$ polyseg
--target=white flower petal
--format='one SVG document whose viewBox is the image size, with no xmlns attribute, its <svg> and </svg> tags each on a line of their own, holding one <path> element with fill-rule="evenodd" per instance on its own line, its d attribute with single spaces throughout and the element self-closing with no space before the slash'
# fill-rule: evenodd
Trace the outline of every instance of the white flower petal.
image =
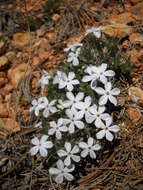
<svg viewBox="0 0 143 190">
<path fill-rule="evenodd" d="M 84 111 L 82 110 L 74 113 L 75 117 L 74 115 L 75 120 L 81 120 L 82 119 L 84 115 Z"/>
<path fill-rule="evenodd" d="M 51 113 L 56 113 L 58 111 L 56 107 L 51 107 L 49 108 Z"/>
<path fill-rule="evenodd" d="M 69 126 L 69 133 L 71 134 L 75 132 L 75 128 L 73 122 L 71 122 Z"/>
<path fill-rule="evenodd" d="M 51 121 L 50 123 L 50 127 L 55 128 L 57 126 L 55 121 Z"/>
<path fill-rule="evenodd" d="M 119 126 L 115 125 L 114 125 L 110 127 L 108 127 L 109 131 L 111 131 L 115 133 L 119 132 L 120 130 Z"/>
<path fill-rule="evenodd" d="M 116 96 L 117 95 L 121 94 L 120 93 L 120 89 L 119 88 L 115 88 L 111 90 L 111 94 Z"/>
<path fill-rule="evenodd" d="M 75 66 L 79 65 L 79 61 L 78 58 L 74 58 L 73 61 L 73 65 Z"/>
<path fill-rule="evenodd" d="M 74 81 L 73 79 L 71 83 L 74 85 L 76 85 L 80 83 L 76 78 Z"/>
<path fill-rule="evenodd" d="M 98 86 L 95 90 L 96 93 L 100 95 L 104 95 L 105 94 L 105 90 L 103 88 L 99 87 Z"/>
<path fill-rule="evenodd" d="M 67 156 L 67 152 L 63 150 L 59 150 L 57 153 L 59 157 L 62 157 Z"/>
<path fill-rule="evenodd" d="M 79 129 L 83 129 L 84 127 L 84 123 L 81 121 L 76 121 L 74 122 L 77 128 Z"/>
<path fill-rule="evenodd" d="M 40 149 L 40 154 L 42 157 L 46 157 L 48 153 L 46 148 L 45 148 L 41 146 Z"/>
<path fill-rule="evenodd" d="M 74 101 L 75 98 L 72 92 L 67 92 L 66 95 L 68 99 Z"/>
<path fill-rule="evenodd" d="M 65 146 L 66 151 L 69 152 L 71 151 L 71 144 L 68 142 L 66 142 L 64 146 Z"/>
<path fill-rule="evenodd" d="M 48 141 L 42 144 L 45 148 L 49 148 L 48 149 L 53 147 L 53 143 L 50 141 Z"/>
<path fill-rule="evenodd" d="M 92 150 L 97 151 L 101 149 L 101 146 L 99 144 L 95 144 L 95 145 L 91 147 Z"/>
<path fill-rule="evenodd" d="M 31 155 L 33 156 L 37 154 L 39 149 L 39 147 L 37 146 L 35 146 L 31 148 L 30 151 Z"/>
<path fill-rule="evenodd" d="M 68 77 L 69 80 L 71 80 L 75 78 L 75 73 L 73 72 L 69 72 Z"/>
<path fill-rule="evenodd" d="M 85 158 L 88 154 L 88 149 L 86 149 L 81 152 L 81 157 Z"/>
<path fill-rule="evenodd" d="M 107 64 L 106 63 L 102 63 L 100 67 L 99 67 L 102 72 L 104 72 L 107 68 Z"/>
<path fill-rule="evenodd" d="M 67 156 L 64 161 L 65 166 L 70 166 L 71 164 L 71 160 L 70 156 Z"/>
<path fill-rule="evenodd" d="M 106 121 L 106 126 L 109 127 L 112 123 L 112 117 L 109 117 Z"/>
<path fill-rule="evenodd" d="M 55 179 L 56 183 L 61 184 L 63 181 L 63 174 L 62 173 L 58 175 Z"/>
<path fill-rule="evenodd" d="M 88 145 L 84 142 L 80 142 L 79 145 L 79 147 L 83 149 L 87 149 L 88 147 Z"/>
<path fill-rule="evenodd" d="M 76 145 L 75 145 L 72 150 L 71 153 L 74 154 L 79 152 L 79 147 Z"/>
<path fill-rule="evenodd" d="M 90 114 L 91 113 L 87 112 L 85 114 L 85 119 L 88 124 L 90 124 L 95 120 L 95 116 Z"/>
<path fill-rule="evenodd" d="M 43 115 L 46 119 L 49 115 L 49 108 L 45 108 L 45 110 L 43 111 Z"/>
<path fill-rule="evenodd" d="M 105 110 L 105 106 L 99 106 L 98 111 L 101 115 Z"/>
<path fill-rule="evenodd" d="M 64 176 L 68 181 L 72 181 L 74 179 L 73 175 L 69 174 L 70 173 L 65 173 Z"/>
<path fill-rule="evenodd" d="M 108 83 L 107 82 L 107 78 L 103 75 L 100 76 L 100 81 L 104 84 Z"/>
<path fill-rule="evenodd" d="M 35 145 L 39 145 L 39 139 L 36 137 L 34 137 L 31 141 L 32 144 Z"/>
<path fill-rule="evenodd" d="M 67 89 L 68 91 L 72 91 L 73 89 L 73 85 L 71 83 L 67 83 Z"/>
<path fill-rule="evenodd" d="M 68 130 L 69 129 L 65 126 L 62 126 L 62 128 L 61 126 L 59 130 L 63 132 L 67 132 Z"/>
<path fill-rule="evenodd" d="M 65 112 L 67 116 L 71 119 L 73 119 L 73 115 L 74 113 L 69 109 L 68 108 Z"/>
<path fill-rule="evenodd" d="M 110 118 L 111 117 L 108 113 L 105 113 L 101 114 L 100 118 L 103 120 L 106 120 Z"/>
<path fill-rule="evenodd" d="M 62 171 L 64 168 L 64 164 L 62 160 L 58 160 L 56 163 L 58 169 Z"/>
<path fill-rule="evenodd" d="M 115 72 L 111 70 L 107 70 L 109 71 L 105 71 L 104 75 L 105 73 L 105 77 L 106 76 L 112 77 L 115 76 Z"/>
<path fill-rule="evenodd" d="M 59 169 L 55 168 L 50 168 L 49 171 L 50 174 L 53 175 L 58 175 L 61 171 Z"/>
<path fill-rule="evenodd" d="M 108 96 L 106 95 L 104 95 L 100 97 L 99 101 L 99 105 L 105 105 L 106 104 L 108 100 Z"/>
<path fill-rule="evenodd" d="M 83 102 L 78 102 L 76 103 L 75 104 L 75 108 L 80 109 L 78 110 L 82 110 L 84 107 L 85 103 Z"/>
<path fill-rule="evenodd" d="M 61 171 L 59 169 L 55 168 L 50 168 L 49 171 L 50 174 L 53 175 L 58 175 Z"/>
<path fill-rule="evenodd" d="M 75 100 L 77 101 L 77 102 L 82 100 L 84 96 L 84 93 L 83 92 L 79 92 L 76 96 Z"/>
<path fill-rule="evenodd" d="M 110 133 L 107 129 L 106 134 L 106 138 L 108 141 L 112 141 L 113 140 L 113 136 L 112 133 Z"/>
<path fill-rule="evenodd" d="M 94 124 L 95 124 L 96 127 L 99 128 L 103 126 L 104 124 L 98 116 L 97 118 Z"/>
<path fill-rule="evenodd" d="M 48 136 L 49 135 L 43 135 L 40 140 L 40 142 L 41 144 L 45 142 L 46 140 L 47 142 Z"/>
<path fill-rule="evenodd" d="M 58 140 L 62 138 L 62 135 L 60 131 L 56 131 L 56 137 Z"/>
<path fill-rule="evenodd" d="M 90 156 L 92 159 L 96 159 L 96 155 L 94 151 L 92 150 L 91 149 L 89 153 L 90 155 Z"/>
<path fill-rule="evenodd" d="M 52 128 L 48 130 L 48 135 L 52 135 L 56 132 L 55 128 Z"/>
<path fill-rule="evenodd" d="M 106 91 L 109 91 L 107 92 L 111 91 L 112 86 L 111 82 L 107 82 L 105 86 Z"/>
<path fill-rule="evenodd" d="M 113 103 L 116 107 L 117 103 L 117 100 L 114 96 L 110 95 L 109 94 L 109 99 L 111 103 Z"/>
<path fill-rule="evenodd" d="M 93 76 L 87 75 L 86 75 L 82 78 L 82 82 L 88 82 L 92 80 L 93 78 Z"/>
<path fill-rule="evenodd" d="M 73 161 L 78 162 L 80 161 L 80 156 L 74 155 L 72 155 L 72 157 Z"/>
<path fill-rule="evenodd" d="M 88 140 L 88 146 L 91 147 L 93 145 L 94 139 L 91 137 L 89 137 Z"/>
<path fill-rule="evenodd" d="M 100 131 L 96 134 L 97 139 L 102 139 L 105 135 L 105 130 L 104 129 Z"/>
</svg>

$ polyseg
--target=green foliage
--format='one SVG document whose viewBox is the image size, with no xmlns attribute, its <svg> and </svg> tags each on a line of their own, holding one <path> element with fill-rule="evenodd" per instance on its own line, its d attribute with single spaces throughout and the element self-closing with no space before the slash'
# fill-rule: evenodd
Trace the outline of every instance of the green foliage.
<svg viewBox="0 0 143 190">
<path fill-rule="evenodd" d="M 81 53 L 80 58 L 83 62 L 87 62 L 94 65 L 99 65 L 102 63 L 107 63 L 111 69 L 113 69 L 116 73 L 120 73 L 120 75 L 130 75 L 133 70 L 133 68 L 132 64 L 130 64 L 129 58 L 125 59 L 118 47 L 119 46 L 119 42 L 118 39 L 114 38 L 106 39 L 96 39 L 91 35 L 90 35 L 85 38 L 84 43 L 85 43 L 84 48 L 83 48 Z"/>
</svg>

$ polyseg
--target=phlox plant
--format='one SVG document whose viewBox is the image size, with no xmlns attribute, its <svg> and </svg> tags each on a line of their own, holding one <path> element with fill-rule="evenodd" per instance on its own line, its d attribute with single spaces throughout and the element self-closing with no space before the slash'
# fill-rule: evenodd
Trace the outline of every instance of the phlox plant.
<svg viewBox="0 0 143 190">
<path fill-rule="evenodd" d="M 116 135 L 120 129 L 118 125 L 114 123 L 112 116 L 107 108 L 117 106 L 117 97 L 120 93 L 120 89 L 114 86 L 114 82 L 115 72 L 110 67 L 110 63 L 101 61 L 96 57 L 97 47 L 93 53 L 94 59 L 88 60 L 84 58 L 85 49 L 88 49 L 87 44 L 83 42 L 84 43 L 77 43 L 72 45 L 68 45 L 64 50 L 67 55 L 66 63 L 61 66 L 54 74 L 54 76 L 50 76 L 46 71 L 43 71 L 43 75 L 39 81 L 42 89 L 46 85 L 48 85 L 48 91 L 47 96 L 37 98 L 33 100 L 29 111 L 33 113 L 43 122 L 43 131 L 44 135 L 41 135 L 41 138 L 34 137 L 31 141 L 33 145 L 30 151 L 31 155 L 34 156 L 39 152 L 42 157 L 51 157 L 53 161 L 49 167 L 49 174 L 53 176 L 56 182 L 60 184 L 65 180 L 72 181 L 74 178 L 73 173 L 76 167 L 82 160 L 97 159 L 99 151 L 102 151 L 102 143 L 107 141 L 112 142 Z M 100 42 L 102 36 L 101 31 L 103 27 L 99 27 L 97 28 L 93 27 L 85 32 L 85 39 L 91 34 L 95 42 L 95 43 Z"/>
</svg>

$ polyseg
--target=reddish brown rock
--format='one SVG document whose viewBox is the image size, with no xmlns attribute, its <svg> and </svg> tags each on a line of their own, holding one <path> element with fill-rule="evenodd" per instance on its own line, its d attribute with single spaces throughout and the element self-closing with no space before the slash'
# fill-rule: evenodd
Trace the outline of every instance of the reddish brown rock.
<svg viewBox="0 0 143 190">
<path fill-rule="evenodd" d="M 134 6 L 133 5 L 132 12 L 132 13 L 137 20 L 139 20 L 143 21 L 143 1 L 139 3 Z"/>
<path fill-rule="evenodd" d="M 2 127 L 10 133 L 15 132 L 16 132 L 20 131 L 20 127 L 18 123 L 12 118 L 0 118 L 0 126 Z"/>
<path fill-rule="evenodd" d="M 17 46 L 22 47 L 27 45 L 31 42 L 29 41 L 32 40 L 32 36 L 33 35 L 29 34 L 29 32 L 18 32 L 14 34 L 13 37 L 13 43 Z"/>
<path fill-rule="evenodd" d="M 5 119 L 8 115 L 8 111 L 6 107 L 6 104 L 4 104 L 0 103 L 0 118 L 5 117 Z"/>
<path fill-rule="evenodd" d="M 11 68 L 8 72 L 8 77 L 10 80 L 14 88 L 18 88 L 17 87 L 21 79 L 25 74 L 25 76 L 29 73 L 30 69 L 30 68 L 28 64 L 22 63 L 24 64 L 21 64 L 15 67 L 16 68 Z"/>
<path fill-rule="evenodd" d="M 6 56 L 1 56 L 0 59 L 0 70 L 2 70 L 6 68 L 7 68 L 7 67 L 9 63 L 9 62 Z"/>
<path fill-rule="evenodd" d="M 137 124 L 140 120 L 142 116 L 140 110 L 136 108 L 131 108 L 133 107 L 129 108 L 128 112 L 130 120 L 135 124 Z"/>
<path fill-rule="evenodd" d="M 111 23 L 120 24 L 127 24 L 135 20 L 133 19 L 135 18 L 133 18 L 131 13 L 127 12 L 117 15 L 112 15 L 109 19 Z"/>
<path fill-rule="evenodd" d="M 138 45 L 143 46 L 143 34 L 137 33 L 132 33 L 129 38 L 130 42 L 135 45 Z"/>
<path fill-rule="evenodd" d="M 133 64 L 137 69 L 137 71 L 143 71 L 143 50 L 139 50 L 133 49 L 130 53 L 130 57 L 131 55 L 130 60 L 132 65 Z"/>
<path fill-rule="evenodd" d="M 132 102 L 139 104 L 142 104 L 143 106 L 143 90 L 137 87 L 130 87 L 128 91 L 129 96 Z"/>
<path fill-rule="evenodd" d="M 132 32 L 133 29 L 131 29 L 133 28 L 125 24 L 120 24 L 112 23 L 114 24 L 106 25 L 102 31 L 104 31 L 102 32 L 112 37 L 120 37 L 118 38 L 123 37 L 129 36 Z"/>
</svg>

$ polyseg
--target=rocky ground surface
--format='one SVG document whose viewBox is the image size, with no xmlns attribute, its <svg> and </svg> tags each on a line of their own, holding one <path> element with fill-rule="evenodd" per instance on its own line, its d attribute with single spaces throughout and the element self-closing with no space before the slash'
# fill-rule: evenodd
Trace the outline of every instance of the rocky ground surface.
<svg viewBox="0 0 143 190">
<path fill-rule="evenodd" d="M 16 1 L 0 1 L 0 98 L 0 167 L 1 171 L 0 178 L 0 185 L 2 190 L 53 189 L 62 189 L 62 187 L 51 186 L 46 184 L 47 176 L 46 171 L 46 167 L 38 164 L 41 158 L 33 160 L 28 153 L 31 133 L 39 133 L 39 129 L 34 127 L 35 122 L 29 112 L 29 106 L 33 98 L 42 95 L 46 94 L 46 89 L 41 89 L 38 82 L 43 69 L 51 72 L 57 68 L 65 59 L 66 55 L 64 54 L 63 49 L 67 44 L 82 41 L 84 32 L 87 26 L 95 26 L 104 25 L 103 35 L 113 37 L 117 37 L 120 41 L 119 45 L 122 52 L 125 57 L 129 57 L 131 63 L 134 67 L 134 71 L 131 73 L 130 80 L 122 79 L 122 94 L 118 100 L 122 109 L 118 117 L 121 118 L 121 132 L 120 143 L 110 151 L 105 152 L 105 156 L 101 163 L 97 166 L 87 168 L 86 175 L 77 180 L 77 190 L 89 189 L 93 190 L 104 189 L 128 189 L 143 190 L 143 92 L 143 17 L 143 4 L 142 0 L 137 0 L 113 1 L 109 3 L 108 1 L 84 1 L 79 3 L 71 0 L 63 2 L 63 4 L 58 1 L 53 1 L 45 6 L 46 0 L 31 1 L 29 0 L 25 1 Z M 73 189 L 72 185 L 68 184 L 67 189 Z"/>
</svg>

